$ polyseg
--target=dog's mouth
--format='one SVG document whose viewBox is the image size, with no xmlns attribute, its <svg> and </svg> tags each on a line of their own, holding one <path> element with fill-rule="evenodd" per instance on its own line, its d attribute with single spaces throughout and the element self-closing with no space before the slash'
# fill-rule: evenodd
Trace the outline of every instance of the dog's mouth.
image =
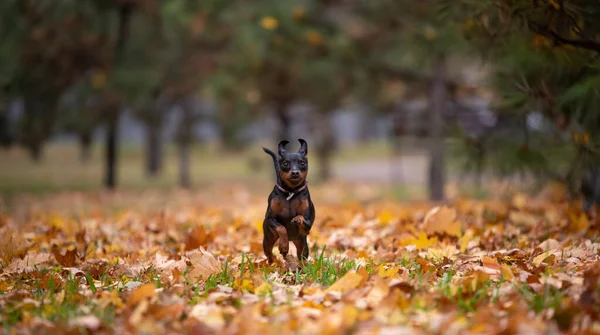
<svg viewBox="0 0 600 335">
<path fill-rule="evenodd" d="M 302 181 L 302 177 L 300 176 L 292 176 L 288 178 L 288 181 L 295 185 L 297 185 Z"/>
</svg>

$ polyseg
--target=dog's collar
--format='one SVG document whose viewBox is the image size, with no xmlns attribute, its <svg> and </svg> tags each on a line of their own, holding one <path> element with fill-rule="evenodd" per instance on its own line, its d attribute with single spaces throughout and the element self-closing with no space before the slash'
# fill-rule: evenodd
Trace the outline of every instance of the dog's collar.
<svg viewBox="0 0 600 335">
<path fill-rule="evenodd" d="M 296 194 L 307 188 L 308 181 L 305 181 L 303 186 L 296 190 L 292 192 L 289 191 L 285 189 L 277 182 L 276 183 L 276 187 L 281 191 L 285 193 L 288 193 L 288 197 L 285 199 L 289 201 L 295 194 Z"/>
</svg>

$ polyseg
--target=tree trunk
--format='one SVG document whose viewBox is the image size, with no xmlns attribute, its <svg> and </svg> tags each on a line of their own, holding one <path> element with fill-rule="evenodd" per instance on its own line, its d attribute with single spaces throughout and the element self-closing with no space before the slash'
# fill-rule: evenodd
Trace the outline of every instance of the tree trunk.
<svg viewBox="0 0 600 335">
<path fill-rule="evenodd" d="M 91 155 L 92 134 L 85 132 L 87 133 L 83 133 L 79 134 L 80 154 L 80 161 L 82 164 L 86 164 L 90 161 Z"/>
<path fill-rule="evenodd" d="M 112 94 L 117 94 L 111 92 L 109 106 L 106 138 L 105 167 L 105 187 L 112 190 L 117 186 L 116 172 L 117 167 L 118 123 L 120 115 L 121 103 L 118 97 L 113 97 Z M 116 58 L 118 63 L 122 59 L 126 42 L 128 38 L 129 27 L 134 8 L 134 3 L 124 3 L 119 9 L 119 18 L 117 39 L 115 49 Z"/>
<path fill-rule="evenodd" d="M 157 176 L 160 171 L 162 167 L 161 161 L 162 153 L 161 147 L 160 128 L 160 122 L 155 123 L 151 123 L 147 125 L 146 150 L 146 158 L 147 156 L 146 166 L 147 174 L 151 177 Z"/>
<path fill-rule="evenodd" d="M 41 163 L 42 159 L 42 142 L 40 141 L 34 141 L 36 142 L 32 142 L 29 146 L 29 153 L 32 160 L 37 163 Z"/>
<path fill-rule="evenodd" d="M 185 97 L 184 101 L 181 105 L 182 116 L 179 131 L 179 159 L 180 163 L 179 180 L 180 186 L 184 188 L 191 188 L 190 163 L 191 146 L 192 136 L 193 112 L 193 96 Z"/>
<path fill-rule="evenodd" d="M 278 102 L 275 107 L 275 112 L 280 124 L 279 123 L 279 128 L 277 132 L 276 131 L 277 136 L 276 141 L 277 143 L 282 140 L 287 139 L 289 140 L 288 136 L 290 136 L 291 120 L 289 116 L 288 111 L 289 103 L 285 102 Z"/>
<path fill-rule="evenodd" d="M 443 112 L 445 100 L 446 60 L 444 55 L 440 55 L 436 61 L 434 77 L 431 85 L 430 92 L 430 149 L 429 184 L 429 192 L 430 200 L 435 201 L 443 201 L 445 197 L 444 194 L 445 178 L 444 147 L 444 135 Z"/>
<path fill-rule="evenodd" d="M 318 131 L 316 150 L 316 154 L 319 166 L 319 181 L 326 181 L 330 179 L 332 175 L 331 170 L 331 157 L 335 147 L 335 139 L 332 131 L 331 122 L 331 116 L 329 112 L 325 112 L 318 116 L 317 117 L 315 127 Z"/>
<path fill-rule="evenodd" d="M 404 121 L 401 117 L 401 113 L 396 113 L 393 118 L 392 143 L 392 160 L 391 177 L 393 184 L 399 185 L 403 183 L 404 177 L 402 171 L 401 160 L 402 162 L 402 135 L 405 135 Z"/>
<path fill-rule="evenodd" d="M 107 129 L 105 146 L 105 164 L 106 162 L 105 169 L 105 187 L 112 190 L 116 187 L 117 181 L 116 177 L 117 159 L 118 128 L 118 121 L 120 113 L 115 109 L 111 114 L 107 123 Z"/>
<path fill-rule="evenodd" d="M 187 141 L 182 141 L 179 146 L 180 168 L 180 175 L 179 182 L 181 187 L 186 188 L 191 188 L 190 165 L 190 143 Z"/>
</svg>

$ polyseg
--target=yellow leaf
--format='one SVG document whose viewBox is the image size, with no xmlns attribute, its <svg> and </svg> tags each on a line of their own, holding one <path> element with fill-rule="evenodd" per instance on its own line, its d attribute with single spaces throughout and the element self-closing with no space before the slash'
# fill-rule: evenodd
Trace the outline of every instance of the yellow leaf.
<svg viewBox="0 0 600 335">
<path fill-rule="evenodd" d="M 453 259 L 457 257 L 455 255 L 458 251 L 454 245 L 448 245 L 441 248 L 429 248 L 427 252 L 427 257 L 430 259 L 440 261 L 444 259 L 444 258 Z"/>
<path fill-rule="evenodd" d="M 508 281 L 512 281 L 515 278 L 513 273 L 509 265 L 505 264 L 502 264 L 501 267 L 501 274 L 504 279 Z"/>
<path fill-rule="evenodd" d="M 418 238 L 411 237 L 400 241 L 400 245 L 406 246 L 407 245 L 414 245 L 420 250 L 425 249 L 437 243 L 438 241 L 437 237 L 429 238 L 427 236 L 424 232 L 419 232 L 418 237 Z"/>
<path fill-rule="evenodd" d="M 328 292 L 343 292 L 341 293 L 347 292 L 359 286 L 360 284 L 365 278 L 361 275 L 354 271 L 349 271 L 343 277 L 338 280 L 325 291 Z"/>
<path fill-rule="evenodd" d="M 459 239 L 460 251 L 464 253 L 467 249 L 468 245 L 473 238 L 474 237 L 473 232 L 472 230 L 469 230 Z"/>
<path fill-rule="evenodd" d="M 590 223 L 585 213 L 580 213 L 579 217 L 573 214 L 570 215 L 571 219 L 570 221 L 569 230 L 572 232 L 582 232 L 588 230 Z"/>
<path fill-rule="evenodd" d="M 378 276 L 382 277 L 383 278 L 387 278 L 395 276 L 398 272 L 398 268 L 396 267 L 392 267 L 386 268 L 382 266 L 380 266 L 378 272 Z"/>
<path fill-rule="evenodd" d="M 106 74 L 102 71 L 95 71 L 92 76 L 91 79 L 91 84 L 92 88 L 96 89 L 100 89 L 105 87 L 106 86 L 107 78 Z"/>
<path fill-rule="evenodd" d="M 271 291 L 272 293 L 272 288 L 270 284 L 266 282 L 263 282 L 262 284 L 255 289 L 255 294 L 259 296 L 263 296 L 269 294 Z"/>
<path fill-rule="evenodd" d="M 347 327 L 349 327 L 355 324 L 357 320 L 359 313 L 357 309 L 357 308 L 352 305 L 345 305 L 342 309 L 342 326 Z"/>
<path fill-rule="evenodd" d="M 322 37 L 319 32 L 318 32 L 314 30 L 311 30 L 306 33 L 306 38 L 308 42 L 312 45 L 318 45 L 322 44 Z"/>
<path fill-rule="evenodd" d="M 263 18 L 260 23 L 263 28 L 267 30 L 272 30 L 277 29 L 278 25 L 278 20 L 273 17 L 269 16 Z"/>
<path fill-rule="evenodd" d="M 381 212 L 378 217 L 380 222 L 386 224 L 393 220 L 393 217 L 391 212 L 386 210 Z"/>
<path fill-rule="evenodd" d="M 522 193 L 518 193 L 513 197 L 512 201 L 512 205 L 516 208 L 520 210 L 526 209 L 525 208 L 527 204 L 528 200 L 528 199 L 526 195 Z"/>
<path fill-rule="evenodd" d="M 254 222 L 253 226 L 261 235 L 263 232 L 263 220 L 258 220 Z"/>
<path fill-rule="evenodd" d="M 532 260 L 532 264 L 535 266 L 539 266 L 542 262 L 552 255 L 555 251 L 556 250 L 549 250 L 551 251 L 547 251 L 537 256 Z"/>
<path fill-rule="evenodd" d="M 127 306 L 131 308 L 135 306 L 145 299 L 150 298 L 157 296 L 155 284 L 151 283 L 150 284 L 146 284 L 138 287 L 131 292 L 127 301 Z"/>
</svg>

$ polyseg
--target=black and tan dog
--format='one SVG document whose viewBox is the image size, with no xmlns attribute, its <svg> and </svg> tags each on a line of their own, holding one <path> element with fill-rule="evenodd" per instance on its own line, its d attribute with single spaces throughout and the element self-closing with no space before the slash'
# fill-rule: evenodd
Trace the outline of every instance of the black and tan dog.
<svg viewBox="0 0 600 335">
<path fill-rule="evenodd" d="M 303 139 L 299 139 L 301 146 L 297 153 L 288 153 L 284 147 L 290 142 L 285 140 L 281 141 L 278 146 L 279 158 L 270 150 L 263 147 L 264 151 L 272 157 L 276 174 L 276 184 L 268 199 L 268 205 L 263 224 L 263 230 L 264 234 L 263 243 L 264 252 L 270 264 L 274 261 L 272 249 L 279 239 L 278 247 L 281 254 L 286 257 L 289 250 L 289 241 L 293 242 L 297 250 L 297 256 L 299 260 L 306 260 L 309 254 L 307 238 L 315 218 L 315 209 L 310 197 L 306 179 L 308 171 L 307 144 Z"/>
</svg>

